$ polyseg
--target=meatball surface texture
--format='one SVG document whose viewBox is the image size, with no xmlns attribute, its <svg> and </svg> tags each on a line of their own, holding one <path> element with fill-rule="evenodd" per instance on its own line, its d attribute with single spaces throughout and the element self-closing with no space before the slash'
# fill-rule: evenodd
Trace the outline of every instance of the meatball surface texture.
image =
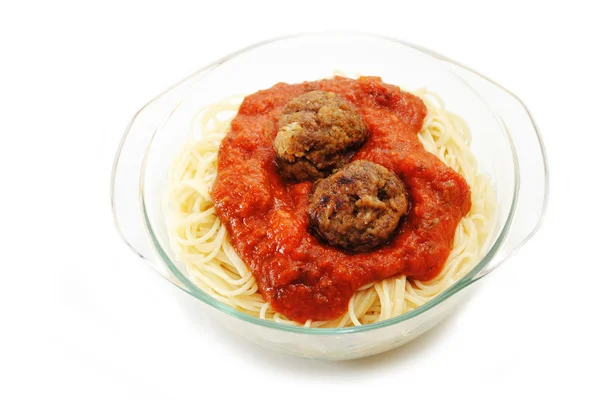
<svg viewBox="0 0 600 401">
<path fill-rule="evenodd" d="M 299 181 L 313 180 L 325 177 L 333 171 L 347 164 L 356 149 L 362 145 L 368 136 L 368 130 L 366 124 L 356 109 L 352 104 L 333 93 L 320 91 L 311 91 L 294 98 L 286 105 L 278 122 L 278 132 L 273 142 L 277 157 L 276 158 L 281 175 L 288 180 Z"/>
<path fill-rule="evenodd" d="M 310 196 L 308 210 L 310 227 L 313 233 L 328 243 L 351 253 L 367 252 L 390 241 L 401 218 L 408 212 L 409 206 L 405 184 L 396 175 L 381 165 L 366 161 L 356 161 L 347 165 L 335 173 L 314 183 Z"/>
</svg>

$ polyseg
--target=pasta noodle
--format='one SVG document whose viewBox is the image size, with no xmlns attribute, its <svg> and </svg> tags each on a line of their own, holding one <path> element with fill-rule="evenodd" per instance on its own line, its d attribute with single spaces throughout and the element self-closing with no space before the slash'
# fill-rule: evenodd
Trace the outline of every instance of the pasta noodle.
<svg viewBox="0 0 600 401">
<path fill-rule="evenodd" d="M 202 290 L 219 301 L 233 308 L 259 318 L 287 324 L 298 325 L 270 308 L 269 304 L 263 300 L 251 271 L 237 254 L 228 240 L 226 228 L 217 218 L 210 194 L 217 174 L 217 159 L 220 142 L 225 136 L 243 98 L 231 98 L 199 110 L 192 120 L 190 138 L 172 165 L 169 175 L 169 187 L 166 194 L 165 205 L 166 222 L 171 246 L 189 278 Z M 350 299 L 347 313 L 332 321 L 306 321 L 306 327 L 342 327 L 368 324 L 398 316 L 423 305 L 441 293 L 470 271 L 482 257 L 496 222 L 496 198 L 490 179 L 478 171 L 476 159 L 470 149 L 471 135 L 467 125 L 459 116 L 447 111 L 441 98 L 425 89 L 412 92 L 424 101 L 429 110 L 418 137 L 426 150 L 438 156 L 443 162 L 463 176 L 471 188 L 472 204 L 470 212 L 460 222 L 455 233 L 453 248 L 440 274 L 429 282 L 408 280 L 404 275 L 390 278 L 361 287 Z"/>
</svg>

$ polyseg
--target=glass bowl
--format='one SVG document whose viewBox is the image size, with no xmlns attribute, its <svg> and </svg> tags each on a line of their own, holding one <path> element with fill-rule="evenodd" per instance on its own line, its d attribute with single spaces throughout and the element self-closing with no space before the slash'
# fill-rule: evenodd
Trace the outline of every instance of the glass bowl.
<svg viewBox="0 0 600 401">
<path fill-rule="evenodd" d="M 460 302 L 471 285 L 492 271 L 536 232 L 546 209 L 548 190 L 548 168 L 542 140 L 528 109 L 518 97 L 486 77 L 437 53 L 394 39 L 370 34 L 337 32 L 293 35 L 265 41 L 238 51 L 207 66 L 157 96 L 136 113 L 126 130 L 118 149 L 113 168 L 111 193 L 114 218 L 120 234 L 131 248 L 165 278 L 200 301 L 197 306 L 203 308 L 224 326 L 253 342 L 272 350 L 300 357 L 328 360 L 354 359 L 380 353 L 407 343 L 436 325 Z M 336 70 L 351 75 L 375 75 L 406 90 L 426 87 L 441 95 L 449 109 L 465 119 L 473 132 L 472 148 L 481 170 L 492 178 L 498 202 L 498 223 L 485 255 L 472 271 L 440 295 L 421 307 L 395 318 L 368 325 L 336 329 L 295 327 L 252 317 L 221 303 L 205 293 L 192 283 L 170 249 L 162 206 L 169 166 L 187 139 L 193 114 L 200 108 L 234 94 L 249 94 L 281 82 L 293 83 L 324 78 L 333 75 Z"/>
</svg>

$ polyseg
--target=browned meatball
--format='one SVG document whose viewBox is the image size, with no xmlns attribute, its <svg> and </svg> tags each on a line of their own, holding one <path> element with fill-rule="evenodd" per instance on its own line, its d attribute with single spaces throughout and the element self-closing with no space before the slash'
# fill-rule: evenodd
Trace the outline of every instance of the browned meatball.
<svg viewBox="0 0 600 401">
<path fill-rule="evenodd" d="M 332 245 L 353 253 L 366 252 L 386 243 L 390 240 L 402 216 L 408 212 L 408 203 L 405 185 L 396 175 L 381 165 L 366 161 L 354 161 L 330 176 L 314 183 L 308 206 L 309 223 L 314 233 Z"/>
<path fill-rule="evenodd" d="M 277 155 L 277 161 L 282 177 L 297 181 L 311 180 L 324 177 L 331 173 L 334 169 L 339 168 L 348 162 L 353 153 L 366 139 L 368 135 L 367 126 L 354 106 L 350 103 L 333 93 L 320 91 L 312 91 L 292 99 L 285 107 L 279 121 L 279 129 L 273 144 Z"/>
</svg>

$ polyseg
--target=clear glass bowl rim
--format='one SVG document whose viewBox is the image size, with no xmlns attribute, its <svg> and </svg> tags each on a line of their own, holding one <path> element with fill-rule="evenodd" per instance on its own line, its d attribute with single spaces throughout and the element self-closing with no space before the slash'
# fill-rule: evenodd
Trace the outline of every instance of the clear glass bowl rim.
<svg viewBox="0 0 600 401">
<path fill-rule="evenodd" d="M 513 160 L 515 175 L 514 194 L 506 220 L 496 240 L 485 255 L 471 271 L 443 292 L 422 306 L 399 316 L 374 323 L 358 326 L 339 328 L 313 328 L 279 323 L 254 317 L 222 303 L 201 290 L 182 273 L 164 250 L 153 229 L 148 215 L 144 195 L 144 179 L 146 162 L 155 134 L 160 130 L 158 126 L 148 145 L 140 174 L 140 192 L 142 212 L 145 229 L 152 242 L 154 249 L 171 272 L 183 285 L 178 287 L 208 305 L 235 318 L 257 325 L 272 329 L 308 335 L 336 335 L 362 333 L 395 325 L 420 315 L 442 303 L 461 290 L 483 277 L 479 274 L 495 256 L 500 249 L 510 230 L 517 204 L 519 189 L 519 164 L 510 133 L 503 124 L 503 129 L 510 143 Z M 406 46 L 439 60 L 451 63 L 484 79 L 504 90 L 520 101 L 516 96 L 495 82 L 473 70 L 438 53 L 411 43 L 383 35 L 351 31 L 327 31 L 325 32 L 308 32 L 280 36 L 259 42 L 241 49 L 213 62 L 173 85 L 150 101 L 149 104 L 194 76 L 203 74 L 225 62 L 239 55 L 270 43 L 308 36 L 335 35 L 352 35 L 387 41 Z M 498 122 L 502 121 L 493 108 L 489 107 L 485 101 L 481 99 L 496 118 Z M 544 216 L 530 235 L 534 235 Z M 543 145 L 538 131 L 538 138 L 543 150 Z M 450 71 L 458 79 L 462 79 Z M 172 110 L 178 108 L 177 103 Z M 479 93 L 473 88 L 474 93 Z"/>
</svg>

